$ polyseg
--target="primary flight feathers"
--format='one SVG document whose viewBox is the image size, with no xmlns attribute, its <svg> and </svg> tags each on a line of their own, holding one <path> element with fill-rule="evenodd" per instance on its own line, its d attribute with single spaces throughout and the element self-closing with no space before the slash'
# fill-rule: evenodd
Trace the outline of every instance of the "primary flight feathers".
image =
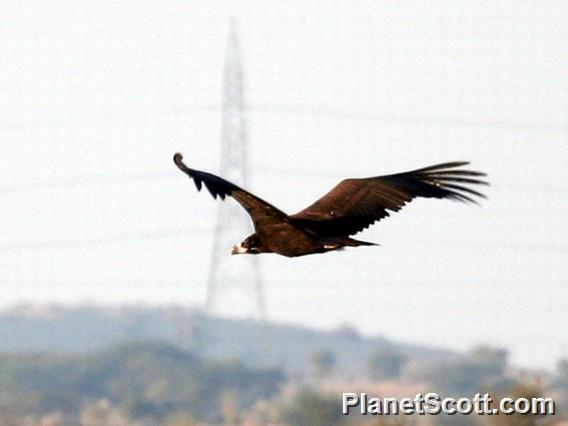
<svg viewBox="0 0 568 426">
<path fill-rule="evenodd" d="M 486 198 L 483 194 L 471 188 L 472 185 L 488 185 L 482 178 L 486 174 L 461 168 L 470 163 L 464 162 L 449 162 L 402 173 L 366 178 L 353 178 L 343 180 L 330 191 L 307 208 L 293 215 L 288 215 L 260 198 L 230 182 L 212 174 L 187 167 L 183 162 L 183 156 L 178 153 L 174 155 L 174 163 L 193 180 L 198 190 L 204 185 L 214 198 L 230 196 L 242 205 L 251 217 L 256 232 L 243 241 L 242 245 L 233 247 L 233 254 L 272 252 L 291 257 L 340 249 L 346 246 L 373 245 L 373 244 L 348 237 L 357 233 L 401 208 L 416 197 L 448 199 L 477 204 L 476 197 Z"/>
</svg>

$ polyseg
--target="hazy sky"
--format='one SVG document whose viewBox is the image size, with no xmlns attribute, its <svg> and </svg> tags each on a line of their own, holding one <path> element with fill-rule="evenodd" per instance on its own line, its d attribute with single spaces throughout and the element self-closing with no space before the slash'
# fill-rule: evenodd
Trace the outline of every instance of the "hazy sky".
<svg viewBox="0 0 568 426">
<path fill-rule="evenodd" d="M 217 204 L 206 193 L 198 194 L 171 162 L 172 153 L 182 150 L 189 165 L 215 172 L 219 167 L 222 67 L 230 17 L 236 17 L 245 77 L 251 189 L 289 213 L 303 208 L 345 176 L 358 177 L 402 171 L 449 160 L 471 160 L 474 168 L 490 173 L 489 200 L 480 208 L 447 202 L 420 200 L 360 236 L 382 246 L 290 260 L 268 254 L 261 259 L 270 319 L 330 328 L 347 322 L 367 334 L 382 334 L 395 340 L 464 349 L 481 342 L 509 347 L 517 364 L 550 367 L 559 356 L 568 356 L 568 79 L 568 3 L 560 1 L 358 1 L 302 2 L 120 1 L 37 1 L 3 0 L 0 12 L 0 144 L 0 195 L 3 208 L 0 231 L 1 306 L 6 307 L 23 302 L 95 303 L 201 304 L 204 299 Z M 247 314 L 247 297 L 229 286 L 220 311 Z"/>
</svg>

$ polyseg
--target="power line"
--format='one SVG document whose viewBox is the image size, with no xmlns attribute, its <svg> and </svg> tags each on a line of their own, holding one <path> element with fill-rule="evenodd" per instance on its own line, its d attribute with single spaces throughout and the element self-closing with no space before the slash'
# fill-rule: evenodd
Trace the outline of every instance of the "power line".
<svg viewBox="0 0 568 426">
<path fill-rule="evenodd" d="M 384 112 L 380 113 L 363 111 L 355 111 L 335 108 L 321 107 L 289 106 L 265 104 L 254 104 L 248 106 L 247 111 L 251 113 L 286 114 L 300 116 L 307 116 L 326 117 L 335 119 L 339 118 L 389 122 L 394 123 L 437 125 L 456 127 L 472 127 L 517 130 L 568 132 L 568 124 L 555 124 L 532 122 L 527 122 L 500 120 L 476 119 L 445 117 L 412 116 L 400 114 Z"/>
<path fill-rule="evenodd" d="M 184 106 L 157 111 L 151 111 L 140 114 L 134 118 L 134 117 L 123 114 L 105 114 L 105 118 L 92 118 L 80 120 L 59 120 L 55 119 L 51 120 L 40 120 L 28 122 L 10 122 L 6 121 L 0 122 L 0 129 L 3 131 L 27 131 L 32 129 L 43 128 L 86 127 L 120 125 L 125 126 L 145 120 L 147 122 L 149 117 L 156 118 L 180 115 L 195 115 L 215 113 L 220 113 L 220 107 L 213 105 L 198 105 L 196 106 Z"/>
<path fill-rule="evenodd" d="M 345 119 L 353 120 L 376 121 L 400 124 L 412 124 L 454 127 L 467 127 L 541 132 L 568 132 L 568 124 L 502 120 L 460 118 L 454 117 L 416 116 L 386 112 L 374 112 L 318 106 L 311 106 L 268 104 L 253 103 L 244 105 L 242 110 L 243 114 L 266 114 L 289 115 L 308 118 Z M 47 127 L 87 127 L 103 125 L 127 125 L 143 121 L 147 122 L 149 118 L 153 118 L 207 114 L 222 114 L 222 107 L 212 105 L 181 106 L 164 110 L 147 112 L 134 118 L 119 114 L 85 120 L 56 120 L 34 121 L 25 123 L 11 122 L 0 122 L 0 128 L 4 131 L 22 131 Z"/>
<path fill-rule="evenodd" d="M 134 232 L 121 234 L 108 237 L 91 239 L 87 238 L 73 240 L 42 242 L 20 242 L 10 243 L 0 246 L 0 252 L 5 252 L 27 250 L 37 251 L 50 250 L 66 250 L 86 247 L 101 246 L 116 244 L 121 244 L 142 241 L 161 239 L 184 238 L 191 238 L 196 235 L 208 235 L 212 233 L 211 228 L 180 228 L 172 230 L 164 231 Z"/>
<path fill-rule="evenodd" d="M 150 172 L 131 173 L 108 175 L 79 175 L 67 178 L 51 179 L 41 180 L 34 183 L 19 184 L 10 186 L 0 187 L 0 194 L 18 193 L 23 192 L 41 190 L 46 190 L 87 186 L 126 184 L 139 181 L 153 181 L 163 179 L 172 179 L 176 177 L 175 173 L 167 172 L 150 171 Z"/>
<path fill-rule="evenodd" d="M 0 194 L 5 195 L 9 194 L 42 190 L 50 190 L 70 188 L 85 186 L 112 185 L 124 185 L 136 182 L 177 179 L 177 173 L 170 171 L 150 171 L 146 172 L 139 172 L 105 175 L 78 175 L 66 178 L 57 178 L 41 180 L 31 183 L 19 184 L 8 186 L 0 187 Z M 247 169 L 257 174 L 279 176 L 283 176 L 288 179 L 292 177 L 299 178 L 323 179 L 332 178 L 341 179 L 346 178 L 341 173 L 327 170 L 299 169 L 254 166 Z M 527 193 L 538 191 L 542 192 L 567 193 L 566 186 L 559 184 L 537 185 L 526 183 L 516 185 L 506 184 L 499 185 L 500 189 L 508 191 Z M 241 185 L 245 185 L 241 181 L 234 180 Z"/>
<path fill-rule="evenodd" d="M 209 228 L 179 228 L 174 230 L 162 231 L 143 231 L 133 232 L 102 238 L 68 240 L 51 242 L 24 242 L 10 243 L 0 247 L 0 252 L 31 251 L 69 250 L 73 249 L 131 243 L 135 242 L 162 239 L 190 239 L 196 236 L 213 235 L 215 230 Z M 409 246 L 441 244 L 463 250 L 515 250 L 531 252 L 538 251 L 568 253 L 568 245 L 554 242 L 520 244 L 516 243 L 491 242 L 469 243 L 461 241 L 457 242 L 450 238 L 434 238 L 424 241 L 409 238 L 397 237 L 396 245 Z M 226 246 L 223 254 L 226 256 Z"/>
</svg>

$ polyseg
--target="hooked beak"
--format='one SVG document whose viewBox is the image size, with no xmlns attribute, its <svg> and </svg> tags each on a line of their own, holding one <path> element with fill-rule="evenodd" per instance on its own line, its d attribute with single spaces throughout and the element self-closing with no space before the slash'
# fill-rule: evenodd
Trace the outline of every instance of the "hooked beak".
<svg viewBox="0 0 568 426">
<path fill-rule="evenodd" d="M 241 246 L 243 245 L 239 245 L 237 246 L 233 246 L 231 253 L 232 255 L 241 254 L 247 253 L 249 251 L 244 247 Z"/>
</svg>

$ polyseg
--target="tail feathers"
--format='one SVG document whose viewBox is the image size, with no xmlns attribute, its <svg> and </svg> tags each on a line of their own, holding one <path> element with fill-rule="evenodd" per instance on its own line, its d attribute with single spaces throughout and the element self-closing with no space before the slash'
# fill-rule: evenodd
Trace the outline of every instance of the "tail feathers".
<svg viewBox="0 0 568 426">
<path fill-rule="evenodd" d="M 348 243 L 344 245 L 353 246 L 378 246 L 381 244 L 369 242 L 365 241 L 357 240 L 352 238 L 348 238 L 347 237 Z"/>
<path fill-rule="evenodd" d="M 358 240 L 348 237 L 340 237 L 338 238 L 326 239 L 324 243 L 324 247 L 328 250 L 340 249 L 344 247 L 371 246 L 377 246 L 380 244 L 364 241 Z"/>
</svg>

